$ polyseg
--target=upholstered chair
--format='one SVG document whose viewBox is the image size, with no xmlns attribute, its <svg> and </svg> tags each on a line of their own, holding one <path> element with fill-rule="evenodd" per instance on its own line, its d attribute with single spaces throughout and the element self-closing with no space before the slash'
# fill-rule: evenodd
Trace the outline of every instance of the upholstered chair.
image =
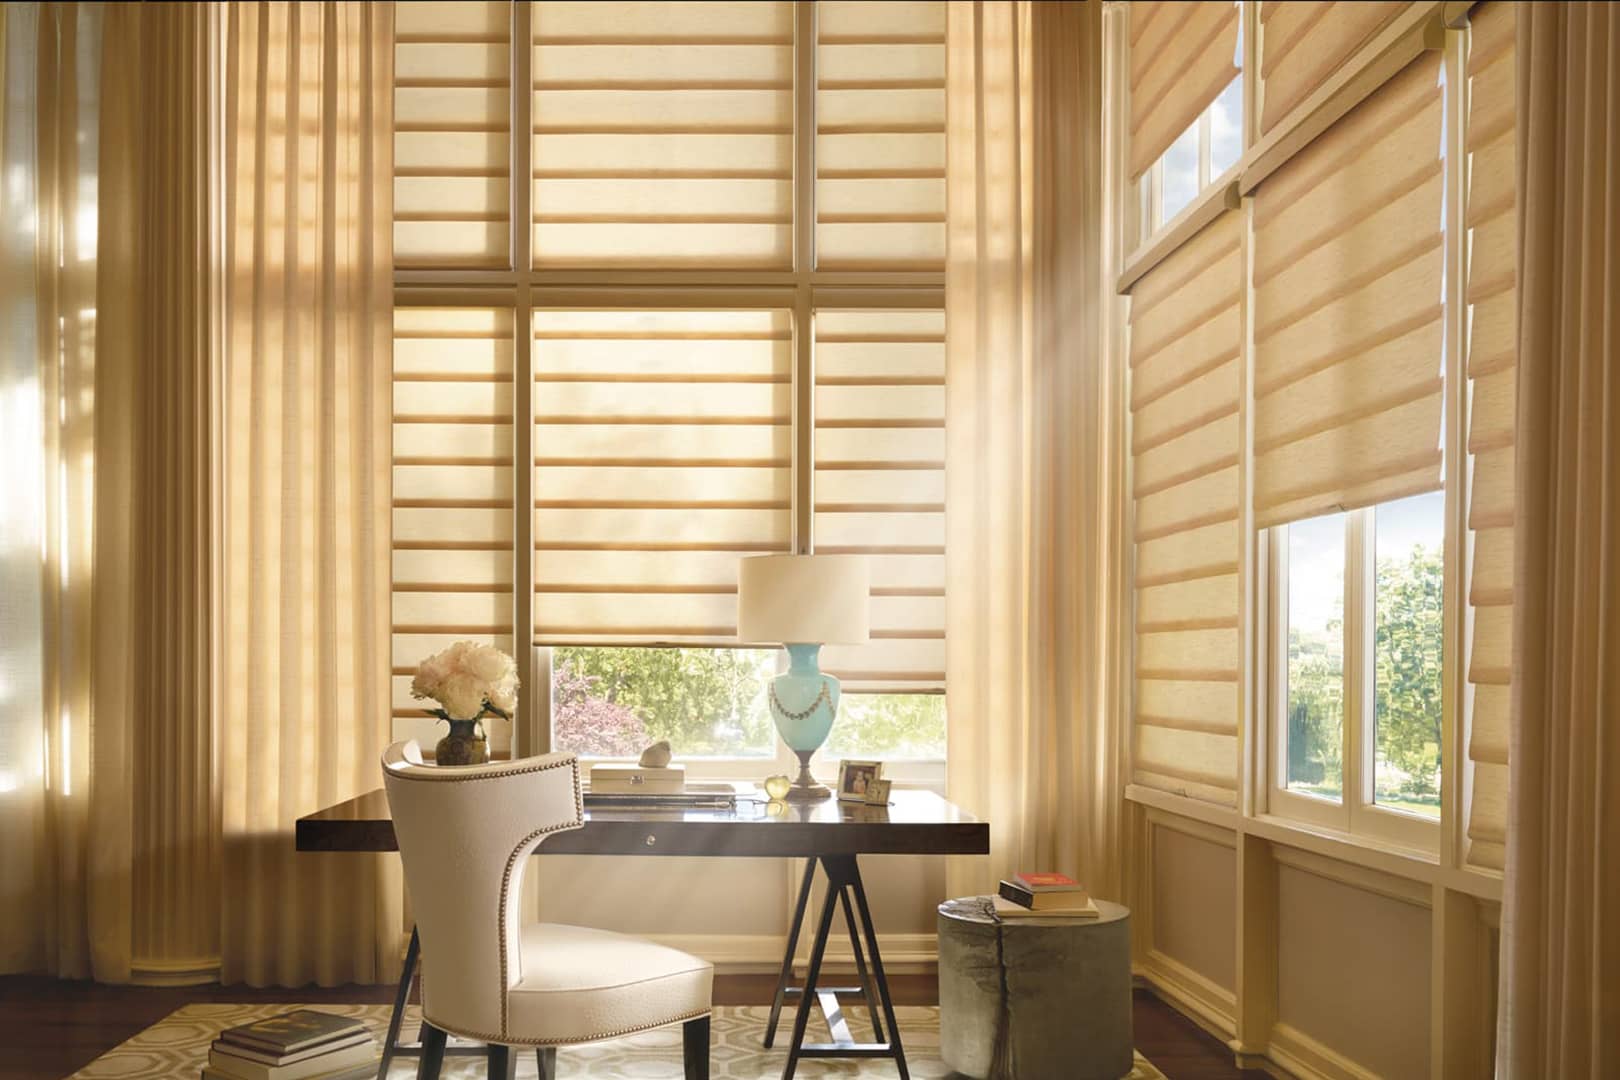
<svg viewBox="0 0 1620 1080">
<path fill-rule="evenodd" d="M 438 1077 L 447 1033 L 489 1043 L 491 1077 L 512 1077 L 517 1062 L 511 1047 L 536 1047 L 542 1080 L 554 1078 L 556 1049 L 682 1022 L 686 1080 L 707 1080 L 713 965 L 685 953 L 620 933 L 557 924 L 521 922 L 519 896 L 528 858 L 548 836 L 584 824 L 578 765 L 573 754 L 556 754 L 483 766 L 437 767 L 425 765 L 415 741 L 391 745 L 382 757 L 385 785 L 423 955 L 422 1008 L 427 1025 L 419 1077 Z"/>
</svg>

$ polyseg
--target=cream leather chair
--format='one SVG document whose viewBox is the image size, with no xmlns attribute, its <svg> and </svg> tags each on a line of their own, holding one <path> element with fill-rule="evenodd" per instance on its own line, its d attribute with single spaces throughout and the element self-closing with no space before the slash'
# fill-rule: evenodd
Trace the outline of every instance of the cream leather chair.
<svg viewBox="0 0 1620 1080">
<path fill-rule="evenodd" d="M 707 961 L 644 940 L 607 931 L 545 923 L 521 925 L 518 896 L 528 857 L 549 835 L 584 824 L 578 765 L 573 754 L 556 754 L 483 766 L 437 767 L 425 765 L 415 741 L 391 745 L 382 758 L 385 785 L 421 944 L 423 1015 L 429 1025 L 418 1077 L 438 1077 L 447 1033 L 490 1043 L 490 1076 L 512 1077 L 517 1060 L 509 1048 L 536 1046 L 542 1080 L 555 1077 L 555 1048 L 612 1038 L 682 1022 L 686 1080 L 707 1080 L 713 968 Z"/>
</svg>

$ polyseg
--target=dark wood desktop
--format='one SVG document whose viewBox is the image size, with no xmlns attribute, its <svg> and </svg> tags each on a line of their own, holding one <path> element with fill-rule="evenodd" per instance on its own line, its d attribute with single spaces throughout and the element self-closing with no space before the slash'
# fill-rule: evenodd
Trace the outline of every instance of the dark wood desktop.
<svg viewBox="0 0 1620 1080">
<path fill-rule="evenodd" d="M 806 862 L 763 1044 L 771 1047 L 785 1001 L 798 999 L 784 1080 L 791 1079 L 801 1057 L 893 1058 L 903 1080 L 909 1076 L 891 998 L 858 865 L 858 856 L 882 854 L 927 855 L 985 854 L 989 847 L 989 827 L 930 791 L 894 791 L 889 807 L 837 802 L 770 804 L 740 801 L 736 809 L 586 808 L 584 827 L 550 836 L 536 854 L 806 858 Z M 398 850 L 386 797 L 380 789 L 297 819 L 296 848 L 309 852 L 382 852 Z M 818 982 L 832 921 L 841 905 L 852 946 L 859 986 L 821 987 Z M 804 985 L 791 985 L 793 961 L 818 865 L 827 876 L 828 890 L 818 917 Z M 413 931 L 379 1076 L 385 1076 L 416 967 L 419 944 Z M 876 1042 L 855 1043 L 837 1001 L 840 995 L 860 995 L 870 1011 Z M 828 1043 L 805 1043 L 812 1000 L 821 1007 L 832 1037 Z"/>
</svg>

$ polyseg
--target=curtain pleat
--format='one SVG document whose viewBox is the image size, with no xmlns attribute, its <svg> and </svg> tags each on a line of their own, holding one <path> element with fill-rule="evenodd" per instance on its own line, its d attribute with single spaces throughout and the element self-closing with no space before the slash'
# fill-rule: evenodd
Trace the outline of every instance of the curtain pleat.
<svg viewBox="0 0 1620 1080">
<path fill-rule="evenodd" d="M 205 4 L 154 3 L 108 7 L 102 64 L 101 191 L 99 228 L 97 394 L 109 406 L 98 411 L 96 577 L 105 605 L 98 611 L 95 704 L 98 758 L 95 843 L 105 834 L 125 837 L 130 877 L 126 896 L 107 896 L 108 919 L 128 919 L 129 976 L 137 981 L 208 981 L 217 977 L 219 960 L 219 816 L 214 777 L 212 645 L 214 623 L 212 458 L 216 354 L 209 335 L 218 324 L 209 201 L 209 8 Z"/>
<path fill-rule="evenodd" d="M 1620 276 L 1620 13 L 1610 4 L 1536 3 L 1519 5 L 1517 33 L 1518 351 L 1513 659 L 1499 1061 L 1507 1077 L 1608 1077 L 1620 1075 L 1620 756 L 1620 329 L 1616 315 Z"/>
<path fill-rule="evenodd" d="M 947 30 L 948 70 L 947 503 L 973 509 L 947 521 L 947 635 L 950 797 L 991 824 L 991 859 L 952 861 L 947 885 L 953 895 L 993 890 L 996 878 L 1016 869 L 1054 869 L 1081 876 L 1099 896 L 1118 892 L 1119 753 L 1108 709 L 1112 672 L 1106 626 L 1115 625 L 1112 503 L 1103 487 L 1111 445 L 1109 381 L 1094 342 L 1102 291 L 1098 259 L 1100 4 L 952 3 Z"/>
<path fill-rule="evenodd" d="M 297 855 L 292 840 L 296 817 L 378 786 L 380 752 L 389 739 L 389 683 L 391 219 L 391 4 L 245 3 L 230 8 L 226 44 L 226 157 L 225 568 L 220 748 L 224 835 L 223 979 L 258 985 L 387 981 L 397 976 L 403 922 L 397 866 L 383 857 L 334 860 Z"/>
<path fill-rule="evenodd" d="M 0 386 L 6 454 L 0 464 L 7 506 L 0 547 L 6 589 L 0 627 L 0 889 L 14 904 L 0 923 L 0 971 L 41 971 L 73 978 L 92 974 L 92 955 L 86 921 L 92 753 L 94 460 L 95 426 L 95 231 L 98 172 L 95 149 L 101 17 L 97 6 L 6 4 L 0 47 L 4 111 L 0 115 L 0 304 L 3 308 Z"/>
</svg>

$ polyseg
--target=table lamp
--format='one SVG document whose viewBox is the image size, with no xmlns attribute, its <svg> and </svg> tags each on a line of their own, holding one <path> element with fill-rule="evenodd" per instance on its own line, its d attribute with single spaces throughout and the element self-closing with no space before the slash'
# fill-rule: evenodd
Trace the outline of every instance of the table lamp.
<svg viewBox="0 0 1620 1080">
<path fill-rule="evenodd" d="M 820 672 L 819 655 L 822 644 L 862 644 L 868 640 L 870 568 L 862 555 L 770 555 L 740 559 L 738 601 L 739 638 L 747 642 L 783 643 L 790 658 L 789 670 L 768 683 L 768 702 L 779 735 L 800 760 L 801 773 L 786 797 L 790 801 L 810 801 L 830 797 L 831 790 L 815 781 L 808 767 L 812 756 L 824 743 L 836 716 L 841 690 L 838 678 Z"/>
</svg>

